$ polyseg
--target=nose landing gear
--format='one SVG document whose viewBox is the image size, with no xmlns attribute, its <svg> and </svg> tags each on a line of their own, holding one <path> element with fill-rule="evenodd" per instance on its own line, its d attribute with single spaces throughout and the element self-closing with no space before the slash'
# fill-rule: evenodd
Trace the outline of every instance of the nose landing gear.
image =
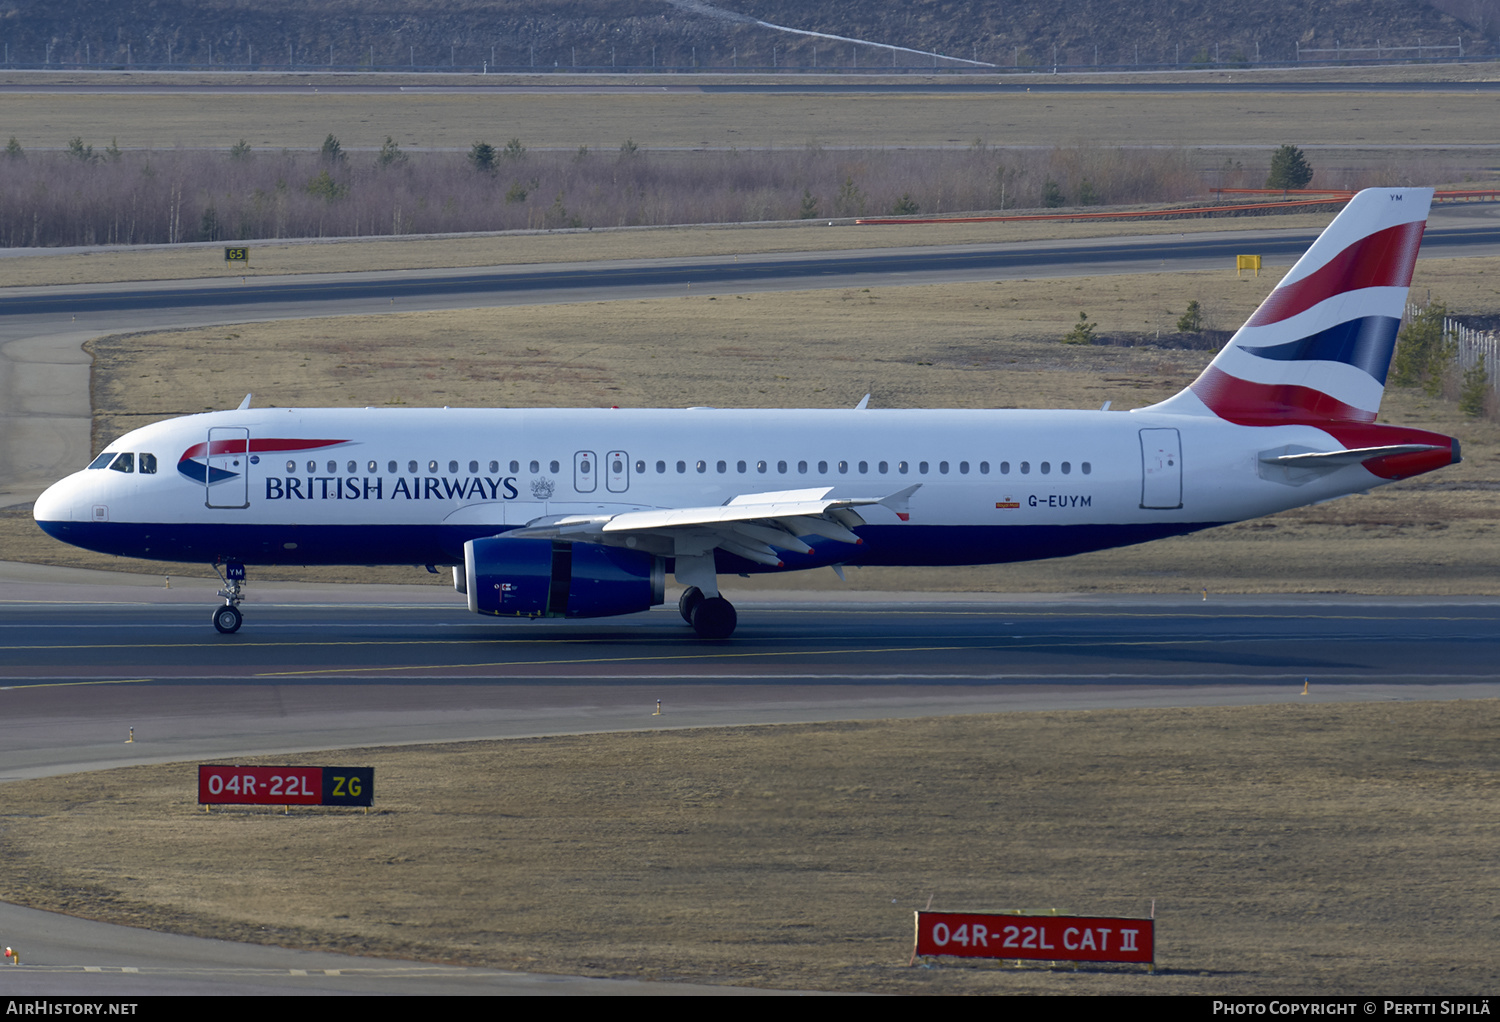
<svg viewBox="0 0 1500 1022">
<path fill-rule="evenodd" d="M 216 609 L 213 615 L 213 625 L 220 634 L 232 634 L 238 631 L 243 621 L 243 615 L 237 605 L 244 599 L 245 565 L 238 563 L 229 563 L 224 566 L 224 571 L 220 573 L 217 563 L 214 568 L 224 586 L 217 594 L 225 600 L 225 606 Z"/>
</svg>

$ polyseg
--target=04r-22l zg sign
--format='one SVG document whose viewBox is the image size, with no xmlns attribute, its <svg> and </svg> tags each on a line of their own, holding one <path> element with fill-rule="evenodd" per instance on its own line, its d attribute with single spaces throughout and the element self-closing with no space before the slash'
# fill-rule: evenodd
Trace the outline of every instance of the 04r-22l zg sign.
<svg viewBox="0 0 1500 1022">
<path fill-rule="evenodd" d="M 198 801 L 203 805 L 226 804 L 358 806 L 368 807 L 373 804 L 373 767 L 341 767 L 200 765 Z"/>
</svg>

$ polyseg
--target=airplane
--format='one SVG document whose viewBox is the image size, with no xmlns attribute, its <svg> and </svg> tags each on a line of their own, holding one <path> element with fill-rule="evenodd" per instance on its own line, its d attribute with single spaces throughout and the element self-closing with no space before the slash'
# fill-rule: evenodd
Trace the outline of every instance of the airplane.
<svg viewBox="0 0 1500 1022">
<path fill-rule="evenodd" d="M 663 604 L 667 573 L 684 587 L 678 610 L 699 638 L 720 641 L 735 632 L 738 612 L 720 590 L 718 576 L 865 565 L 966 565 L 1057 557 L 1179 535 L 1352 494 L 1460 462 L 1457 438 L 1375 422 L 1433 190 L 1394 188 L 1358 192 L 1196 380 L 1166 401 L 1126 412 L 1102 410 L 916 410 L 848 409 L 307 409 L 250 407 L 168 419 L 127 433 L 37 499 L 33 518 L 52 537 L 91 550 L 125 556 L 212 564 L 224 584 L 212 623 L 223 634 L 240 629 L 247 565 L 419 565 L 448 567 L 471 612 L 502 617 L 588 618 L 635 613 Z"/>
</svg>

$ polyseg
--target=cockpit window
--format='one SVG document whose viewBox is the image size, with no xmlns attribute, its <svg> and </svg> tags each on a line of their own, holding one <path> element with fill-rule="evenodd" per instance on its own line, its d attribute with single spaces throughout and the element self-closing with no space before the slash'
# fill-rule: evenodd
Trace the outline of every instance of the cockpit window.
<svg viewBox="0 0 1500 1022">
<path fill-rule="evenodd" d="M 157 461 L 153 453 L 139 453 L 139 472 L 143 474 L 155 474 L 157 470 Z"/>
<path fill-rule="evenodd" d="M 133 453 L 127 452 L 119 454 L 113 462 L 109 466 L 112 470 L 124 473 L 134 473 L 134 457 Z"/>
<path fill-rule="evenodd" d="M 104 469 L 116 456 L 116 452 L 105 452 L 97 456 L 87 467 L 89 469 Z"/>
</svg>

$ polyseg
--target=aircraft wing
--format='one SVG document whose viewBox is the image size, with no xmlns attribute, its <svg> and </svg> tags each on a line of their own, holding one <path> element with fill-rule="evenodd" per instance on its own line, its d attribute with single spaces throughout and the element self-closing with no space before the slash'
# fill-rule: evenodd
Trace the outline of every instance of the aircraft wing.
<svg viewBox="0 0 1500 1022">
<path fill-rule="evenodd" d="M 855 508 L 876 505 L 886 507 L 906 521 L 909 497 L 921 486 L 920 482 L 884 497 L 833 497 L 833 487 L 763 492 L 736 496 L 722 505 L 628 511 L 612 515 L 567 515 L 538 519 L 505 535 L 516 538 L 541 538 L 634 546 L 669 554 L 720 548 L 759 563 L 781 566 L 780 549 L 807 554 L 813 549 L 802 537 L 819 537 L 854 545 L 862 542 L 852 530 L 866 523 Z"/>
</svg>

